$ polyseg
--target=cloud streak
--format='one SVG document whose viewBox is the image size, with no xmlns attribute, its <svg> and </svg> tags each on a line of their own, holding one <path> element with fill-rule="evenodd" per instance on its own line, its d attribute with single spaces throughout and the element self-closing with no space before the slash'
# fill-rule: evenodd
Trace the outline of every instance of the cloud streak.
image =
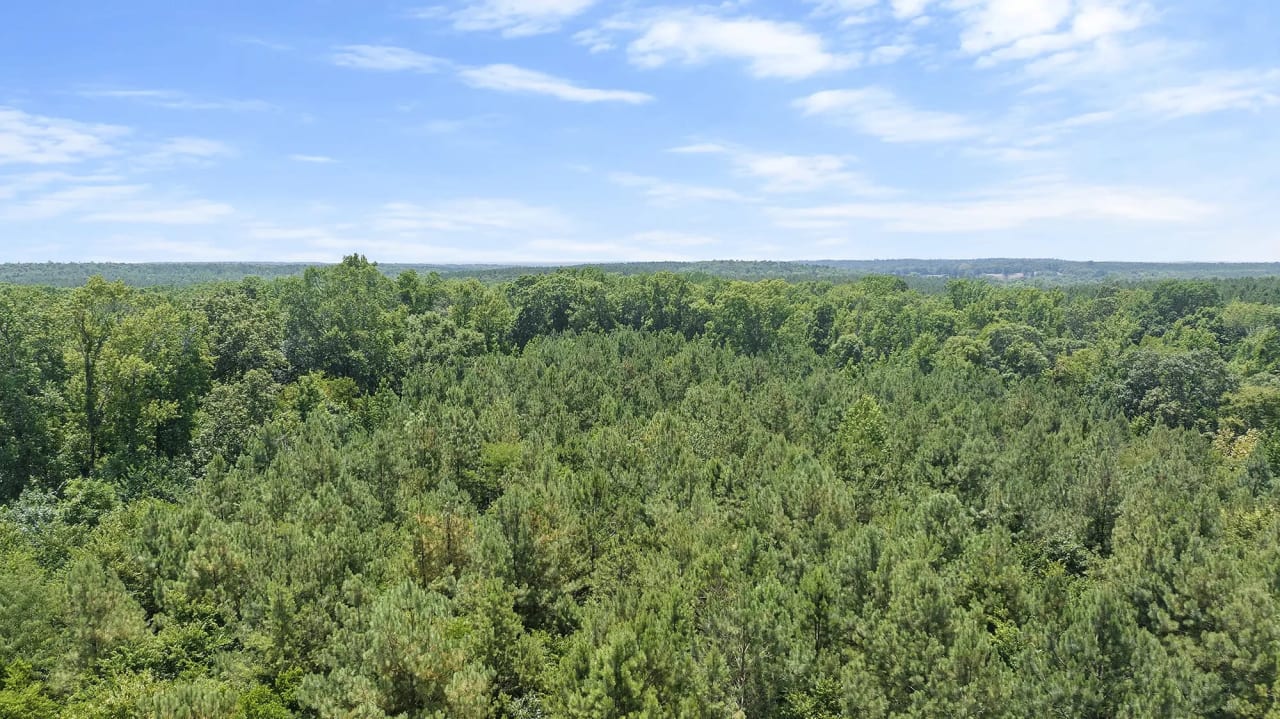
<svg viewBox="0 0 1280 719">
<path fill-rule="evenodd" d="M 218 98 L 206 98 L 179 91 L 159 89 L 92 89 L 82 90 L 77 93 L 80 97 L 133 101 L 152 107 L 176 110 L 205 111 L 257 112 L 269 111 L 277 109 L 275 105 L 261 100 L 249 100 Z"/>
<path fill-rule="evenodd" d="M 564 22 L 584 12 L 595 4 L 595 0 L 482 0 L 470 3 L 448 15 L 455 29 L 462 31 L 496 31 L 507 37 L 524 37 L 558 31 Z M 440 13 L 434 9 L 419 13 L 420 17 L 428 18 L 437 17 Z"/>
<path fill-rule="evenodd" d="M 13 108 L 0 106 L 0 164 L 35 165 L 66 164 L 116 154 L 119 150 L 113 143 L 130 132 L 127 128 L 113 125 L 83 123 L 65 119 L 32 114 Z"/>
<path fill-rule="evenodd" d="M 646 93 L 626 90 L 585 87 L 565 78 L 510 64 L 494 64 L 479 66 L 460 66 L 443 59 L 425 55 L 409 49 L 393 46 L 349 45 L 340 47 L 331 57 L 335 65 L 367 71 L 433 73 L 448 69 L 454 71 L 459 80 L 471 87 L 506 93 L 549 96 L 563 101 L 579 103 L 619 103 L 637 105 L 653 101 L 654 97 Z"/>
<path fill-rule="evenodd" d="M 1143 109 L 1167 117 L 1176 118 L 1234 110 L 1243 111 L 1257 111 L 1280 106 L 1280 68 L 1266 71 L 1246 71 L 1208 75 L 1192 84 L 1170 87 L 1148 92 L 1139 97 L 1139 106 Z"/>
<path fill-rule="evenodd" d="M 916 109 L 904 102 L 891 91 L 880 87 L 867 87 L 856 89 L 829 90 L 818 92 L 796 101 L 795 106 L 808 116 L 821 116 L 888 143 L 909 143 L 946 142 L 973 138 L 981 134 L 981 130 L 962 116 L 950 113 Z"/>
<path fill-rule="evenodd" d="M 971 233 L 1009 230 L 1044 221 L 1106 221 L 1185 223 L 1201 220 L 1217 210 L 1213 206 L 1174 194 L 1143 188 L 1115 186 L 1076 185 L 1058 182 L 1023 187 L 999 189 L 952 201 L 889 202 L 885 203 L 851 203 L 803 208 L 772 208 L 770 213 L 781 228 L 835 230 L 858 221 L 874 221 L 888 231 L 906 233 Z"/>
<path fill-rule="evenodd" d="M 415 235 L 425 233 L 558 233 L 567 231 L 573 223 L 559 211 L 553 208 L 528 204 L 522 201 L 503 198 L 466 198 L 457 200 L 431 204 L 422 204 L 407 202 L 393 202 L 383 206 L 374 221 L 374 227 L 380 231 L 404 235 Z"/>
<path fill-rule="evenodd" d="M 540 72 L 507 64 L 497 64 L 459 70 L 459 76 L 464 82 L 473 87 L 509 93 L 543 95 L 570 102 L 585 103 L 620 103 L 637 105 L 651 102 L 654 98 L 646 93 L 623 90 L 601 89 L 580 86 L 568 80 Z"/>
<path fill-rule="evenodd" d="M 672 206 L 697 202 L 730 202 L 739 203 L 752 201 L 747 197 L 731 189 L 695 185 L 668 181 L 658 178 L 622 172 L 616 172 L 609 175 L 610 181 L 620 186 L 640 189 L 652 203 L 662 206 Z"/>
<path fill-rule="evenodd" d="M 699 10 L 660 11 L 634 18 L 615 18 L 590 31 L 579 33 L 577 39 L 595 51 L 601 51 L 614 46 L 610 38 L 614 33 L 635 35 L 626 46 L 627 57 L 633 65 L 649 69 L 672 65 L 698 66 L 717 60 L 732 60 L 746 63 L 749 74 L 762 78 L 800 79 L 855 66 L 858 58 L 829 51 L 822 36 L 792 22 L 781 22 L 750 17 L 724 17 Z"/>
<path fill-rule="evenodd" d="M 448 61 L 401 47 L 382 45 L 345 45 L 337 48 L 332 56 L 333 63 L 338 66 L 366 70 L 389 72 L 406 72 L 433 73 L 449 67 Z"/>
<path fill-rule="evenodd" d="M 730 157 L 736 176 L 762 181 L 761 192 L 777 194 L 802 193 L 838 190 L 868 196 L 893 194 L 892 190 L 879 186 L 862 174 L 849 168 L 850 158 L 828 154 L 804 155 L 760 152 L 712 143 L 705 143 L 674 148 L 669 151 L 679 154 L 718 154 Z"/>
<path fill-rule="evenodd" d="M 81 218 L 86 222 L 172 225 L 200 225 L 211 224 L 225 219 L 234 214 L 234 208 L 227 204 L 204 200 L 171 202 L 147 202 L 112 210 L 93 213 Z"/>
</svg>

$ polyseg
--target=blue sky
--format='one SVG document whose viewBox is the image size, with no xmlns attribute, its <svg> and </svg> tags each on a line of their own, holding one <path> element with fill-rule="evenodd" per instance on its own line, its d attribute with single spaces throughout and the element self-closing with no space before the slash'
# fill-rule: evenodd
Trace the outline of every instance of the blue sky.
<svg viewBox="0 0 1280 719">
<path fill-rule="evenodd" d="M 10 2 L 0 23 L 0 261 L 89 260 L 335 260 L 354 250 L 385 262 L 534 262 L 728 258 L 769 259 L 1031 256 L 1108 260 L 1280 260 L 1280 5 L 1271 0 L 830 0 L 659 5 L 593 0 L 481 0 L 451 4 L 379 0 L 165 0 Z"/>
</svg>

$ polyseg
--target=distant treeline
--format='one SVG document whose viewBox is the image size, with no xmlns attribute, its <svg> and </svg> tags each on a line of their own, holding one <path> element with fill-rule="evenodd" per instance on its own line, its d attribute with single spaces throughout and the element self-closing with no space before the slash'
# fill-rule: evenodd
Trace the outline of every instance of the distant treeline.
<svg viewBox="0 0 1280 719">
<path fill-rule="evenodd" d="M 591 265 L 606 272 L 628 275 L 674 272 L 699 278 L 849 281 L 872 274 L 906 277 L 914 289 L 941 289 L 949 279 L 974 278 L 1053 285 L 1111 280 L 1125 282 L 1166 279 L 1226 279 L 1280 277 L 1280 263 L 1177 263 L 1083 262 L 1047 259 L 996 259 L 964 260 L 822 260 L 803 262 L 759 261 L 733 261 L 607 263 Z M 224 281 L 235 281 L 252 276 L 270 279 L 299 275 L 314 263 L 225 262 L 191 263 L 47 263 L 0 263 L 0 282 L 63 287 L 81 286 L 93 275 L 135 286 L 185 286 Z M 554 272 L 563 265 L 522 266 L 390 263 L 379 266 L 391 278 L 407 270 L 464 279 L 472 278 L 491 283 L 508 282 L 522 276 Z"/>
</svg>

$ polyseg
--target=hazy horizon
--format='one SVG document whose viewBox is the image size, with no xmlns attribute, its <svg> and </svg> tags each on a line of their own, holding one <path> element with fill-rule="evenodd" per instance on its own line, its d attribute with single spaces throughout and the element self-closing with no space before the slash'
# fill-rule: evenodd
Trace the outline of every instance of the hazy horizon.
<svg viewBox="0 0 1280 719">
<path fill-rule="evenodd" d="M 508 268 L 643 264 L 696 264 L 726 262 L 772 262 L 797 265 L 825 263 L 949 263 L 1012 262 L 1058 262 L 1078 264 L 1191 265 L 1280 265 L 1280 260 L 1239 261 L 1227 260 L 1101 260 L 1058 257 L 891 257 L 856 258 L 845 257 L 787 258 L 756 260 L 731 257 L 712 257 L 696 260 L 665 259 L 645 260 L 581 260 L 520 262 L 516 261 L 448 262 L 385 260 L 356 251 L 372 263 L 382 265 L 480 267 Z M 305 260 L 122 260 L 30 260 L 14 261 L 0 260 L 0 265 L 63 264 L 110 264 L 133 265 L 160 264 L 191 265 L 235 264 L 252 265 L 335 265 L 341 262 L 342 255 L 327 259 Z"/>
<path fill-rule="evenodd" d="M 342 0 L 303 10 L 235 3 L 138 1 L 121 8 L 75 0 L 13 7 L 0 34 L 0 262 L 333 262 L 353 250 L 383 263 L 519 265 L 663 261 L 1049 257 L 1098 262 L 1280 262 L 1279 155 L 1280 7 L 1262 0 L 1210 5 L 1185 0 L 823 0 L 660 6 L 581 0 L 362 3 Z"/>
</svg>

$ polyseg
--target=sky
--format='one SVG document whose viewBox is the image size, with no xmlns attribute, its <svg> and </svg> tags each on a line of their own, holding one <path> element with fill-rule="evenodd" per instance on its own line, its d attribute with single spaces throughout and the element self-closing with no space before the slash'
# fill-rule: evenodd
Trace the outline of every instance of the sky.
<svg viewBox="0 0 1280 719">
<path fill-rule="evenodd" d="M 46 0 L 8 3 L 0 16 L 0 261 L 335 261 L 355 251 L 381 262 L 504 263 L 655 260 L 1048 257 L 1083 260 L 1280 261 L 1280 3 L 1270 0 L 824 0 L 665 5 L 604 0 L 474 0 L 447 4 L 386 0 Z"/>
</svg>

